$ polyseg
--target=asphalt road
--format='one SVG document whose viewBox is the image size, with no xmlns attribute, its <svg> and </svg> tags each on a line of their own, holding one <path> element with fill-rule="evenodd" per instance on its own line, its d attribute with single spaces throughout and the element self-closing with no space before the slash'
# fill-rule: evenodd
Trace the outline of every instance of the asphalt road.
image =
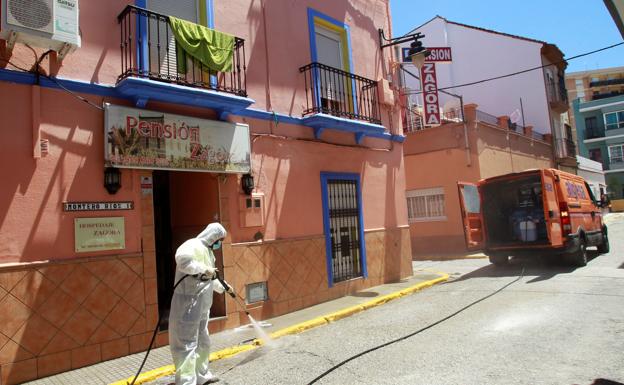
<svg viewBox="0 0 624 385">
<path fill-rule="evenodd" d="M 447 272 L 453 278 L 448 282 L 317 329 L 275 341 L 273 347 L 263 347 L 255 351 L 212 363 L 212 371 L 221 377 L 221 384 L 307 384 L 345 360 L 383 344 L 387 345 L 345 363 L 318 380 L 318 384 L 593 384 L 610 385 L 624 383 L 624 217 L 620 216 L 610 224 L 611 253 L 594 257 L 585 268 L 577 268 L 542 260 L 513 260 L 508 268 L 495 268 L 483 259 L 440 262 L 415 262 L 415 268 Z M 412 336 L 417 331 L 435 323 L 488 295 L 492 295 L 454 316 Z"/>
</svg>

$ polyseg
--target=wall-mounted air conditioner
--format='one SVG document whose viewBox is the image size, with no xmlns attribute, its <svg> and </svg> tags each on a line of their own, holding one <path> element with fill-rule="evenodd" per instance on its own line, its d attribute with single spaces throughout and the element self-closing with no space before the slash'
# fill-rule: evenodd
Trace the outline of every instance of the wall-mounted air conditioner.
<svg viewBox="0 0 624 385">
<path fill-rule="evenodd" d="M 79 9 L 78 0 L 1 0 L 2 8 L 1 15 L 0 39 L 6 40 L 8 49 L 12 49 L 15 43 L 18 42 L 57 51 L 59 60 L 80 46 L 81 42 L 79 31 Z"/>
</svg>

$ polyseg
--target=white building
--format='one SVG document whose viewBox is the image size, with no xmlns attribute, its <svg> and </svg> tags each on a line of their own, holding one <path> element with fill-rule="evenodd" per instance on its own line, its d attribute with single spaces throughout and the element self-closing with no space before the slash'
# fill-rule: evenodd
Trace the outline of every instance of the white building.
<svg viewBox="0 0 624 385">
<path fill-rule="evenodd" d="M 450 21 L 439 15 L 409 33 L 420 32 L 426 36 L 422 40 L 424 47 L 451 47 L 452 62 L 436 63 L 437 82 L 438 88 L 463 97 L 463 103 L 477 103 L 481 118 L 493 120 L 500 116 L 510 116 L 521 132 L 523 126 L 532 126 L 535 133 L 552 134 L 556 150 L 554 154 L 559 166 L 568 166 L 573 173 L 576 166 L 575 146 L 560 115 L 568 110 L 564 78 L 564 71 L 567 65 L 563 58 L 563 53 L 554 45 L 546 42 L 508 34 Z M 439 91 L 439 106 L 445 114 L 459 106 L 459 99 L 445 94 Z M 410 90 L 420 91 L 420 80 L 404 72 L 404 85 Z M 467 86 L 452 88 L 456 86 L 526 70 L 532 68 L 538 69 L 513 76 Z M 410 96 L 410 105 L 422 105 L 421 94 Z M 413 74 L 418 74 L 417 69 L 404 58 L 404 68 Z M 401 47 L 404 52 L 409 49 L 409 42 Z"/>
</svg>

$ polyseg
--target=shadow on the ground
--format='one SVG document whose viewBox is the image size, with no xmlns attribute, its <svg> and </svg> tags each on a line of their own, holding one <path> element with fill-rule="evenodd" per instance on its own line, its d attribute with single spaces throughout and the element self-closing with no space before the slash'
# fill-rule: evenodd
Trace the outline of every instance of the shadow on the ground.
<svg viewBox="0 0 624 385">
<path fill-rule="evenodd" d="M 378 292 L 368 291 L 361 291 L 363 292 L 358 292 L 350 294 L 347 296 L 358 297 L 375 297 L 379 295 L 379 293 Z"/>
<path fill-rule="evenodd" d="M 589 385 L 624 385 L 624 384 L 623 384 L 619 382 L 601 378 L 595 380 Z"/>
<path fill-rule="evenodd" d="M 524 268 L 524 276 L 536 276 L 526 283 L 533 283 L 548 280 L 559 274 L 566 274 L 574 271 L 577 267 L 569 265 L 567 261 L 561 259 L 545 257 L 535 258 L 521 258 L 515 257 L 510 259 L 509 264 L 502 266 L 496 266 L 492 264 L 485 266 L 451 281 L 445 282 L 445 284 L 462 281 L 474 278 L 493 277 L 516 277 L 521 275 Z M 588 256 L 590 260 L 598 256 L 598 251 L 588 250 Z"/>
</svg>

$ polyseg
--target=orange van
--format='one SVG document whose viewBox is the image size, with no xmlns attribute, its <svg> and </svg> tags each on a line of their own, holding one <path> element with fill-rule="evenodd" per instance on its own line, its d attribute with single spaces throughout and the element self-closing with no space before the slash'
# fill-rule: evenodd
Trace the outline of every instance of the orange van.
<svg viewBox="0 0 624 385">
<path fill-rule="evenodd" d="M 607 253 L 609 249 L 607 226 L 603 223 L 601 210 L 602 202 L 597 201 L 588 185 L 582 177 L 554 169 L 536 169 L 484 179 L 476 183 L 458 183 L 466 241 L 469 250 L 483 250 L 493 264 L 498 265 L 506 264 L 511 256 L 538 256 L 550 254 L 567 258 L 576 266 L 584 266 L 587 262 L 587 246 L 597 246 L 600 253 Z"/>
</svg>

